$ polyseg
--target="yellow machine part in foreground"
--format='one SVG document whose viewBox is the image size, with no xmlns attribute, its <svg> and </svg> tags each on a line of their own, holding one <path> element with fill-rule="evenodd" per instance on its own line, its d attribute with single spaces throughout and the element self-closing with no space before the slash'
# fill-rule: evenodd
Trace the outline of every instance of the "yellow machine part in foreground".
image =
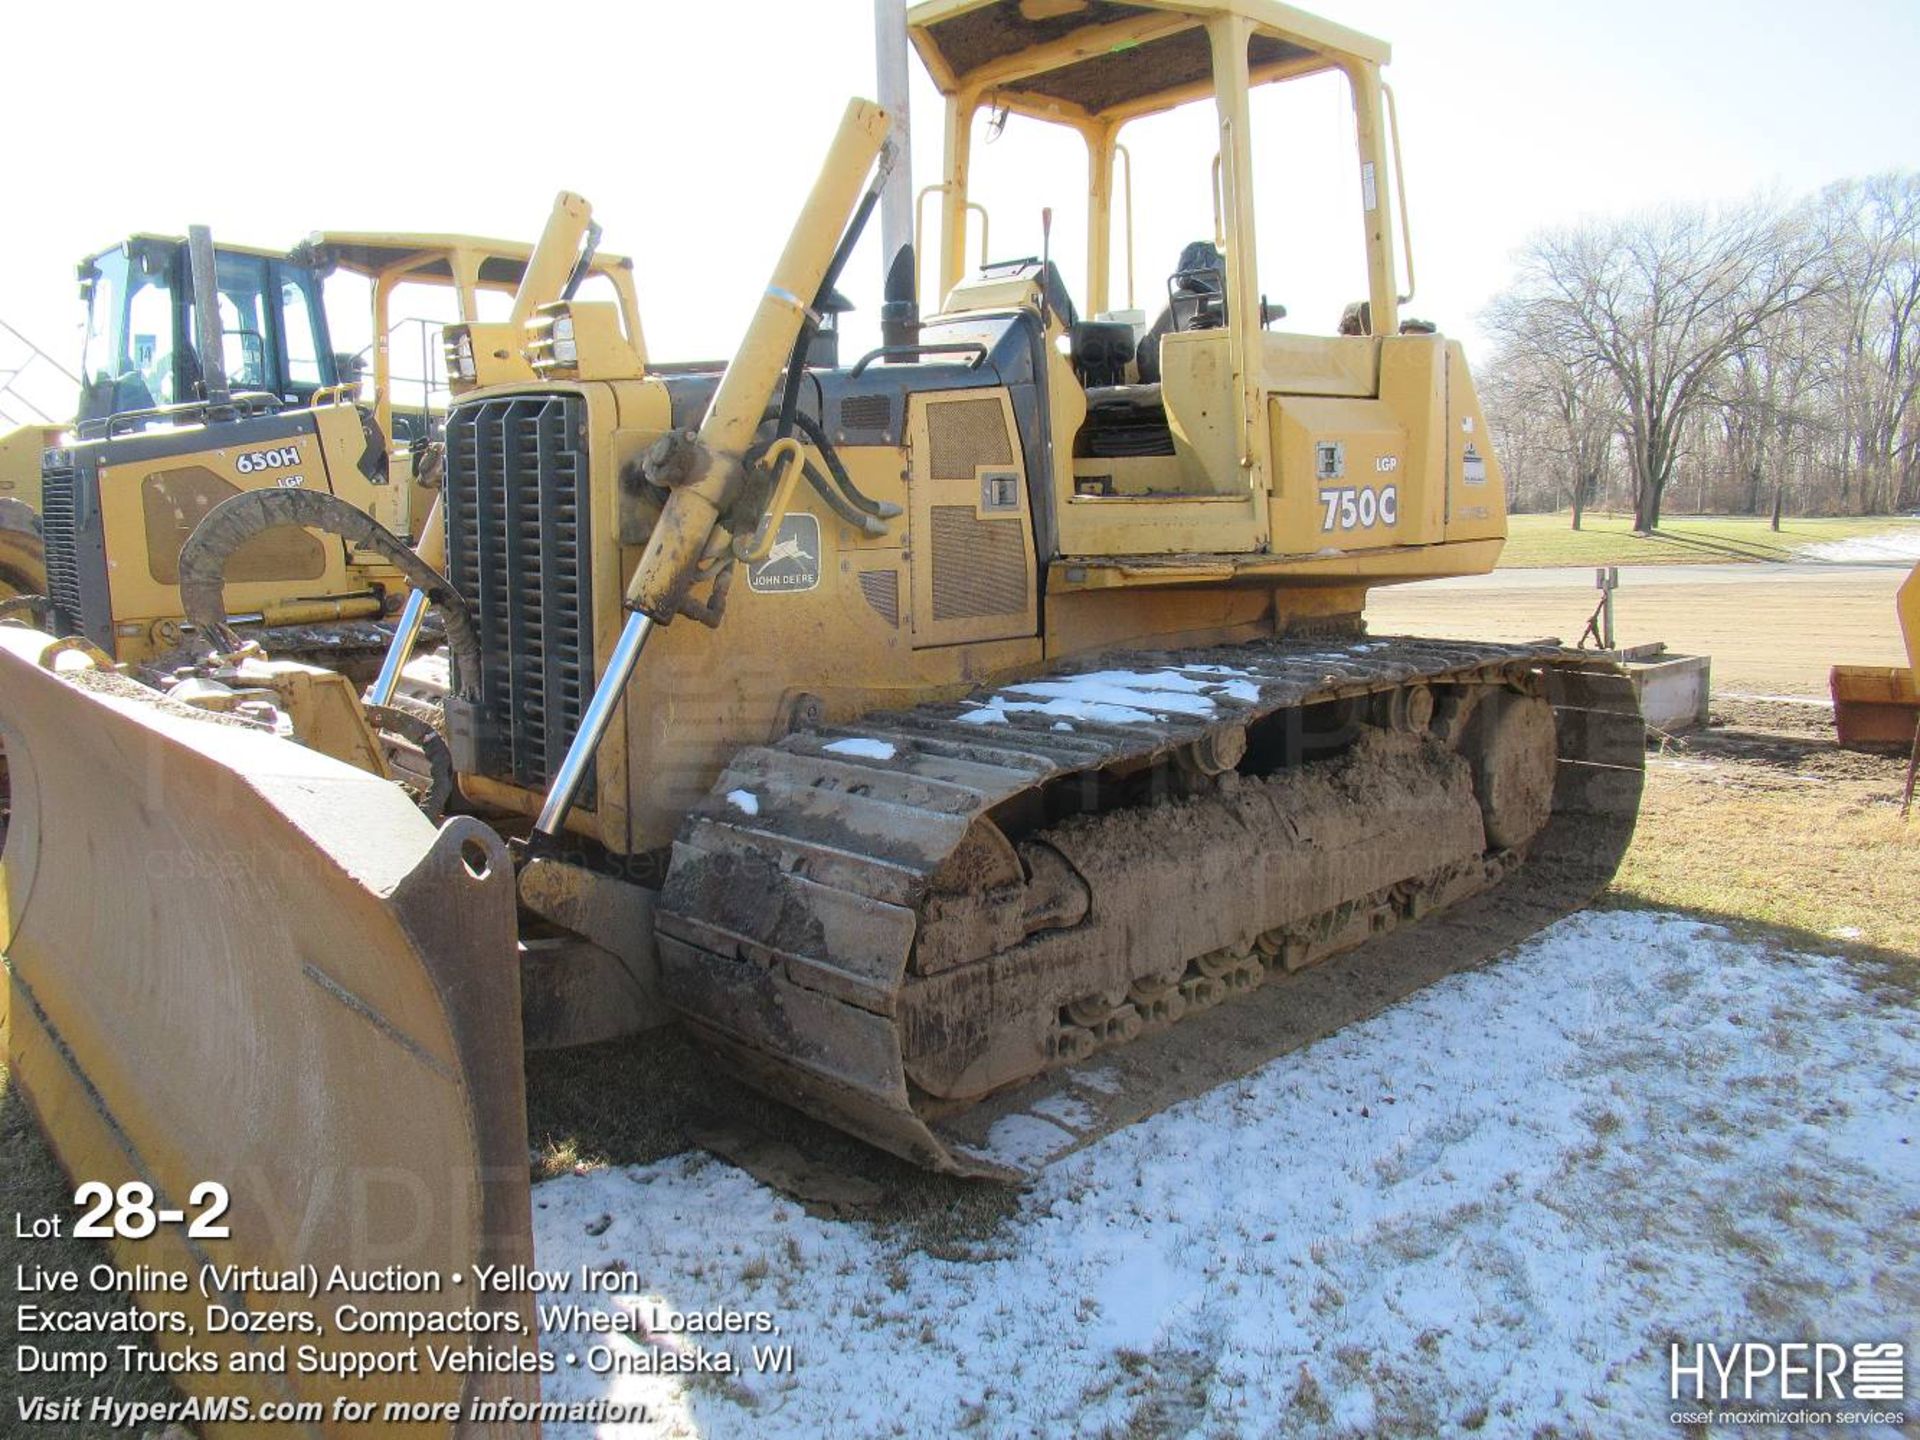
<svg viewBox="0 0 1920 1440">
<path fill-rule="evenodd" d="M 1908 659 L 1906 668 L 1837 664 L 1830 670 L 1830 690 L 1841 744 L 1874 748 L 1911 747 L 1920 754 L 1920 563 L 1916 565 L 1896 594 L 1896 611 Z"/>
<path fill-rule="evenodd" d="M 394 786 L 268 735 L 118 696 L 119 678 L 99 672 L 78 686 L 48 669 L 52 641 L 23 627 L 0 626 L 0 730 L 13 796 L 4 852 L 7 1040 L 13 1079 L 75 1179 L 151 1185 L 157 1208 L 199 1210 L 194 1187 L 211 1178 L 230 1188 L 229 1238 L 189 1238 L 185 1224 L 161 1224 L 147 1240 L 114 1242 L 116 1262 L 189 1273 L 196 1284 L 164 1303 L 197 1326 L 197 1337 L 156 1336 L 158 1348 L 236 1351 L 307 1342 L 324 1351 L 411 1349 L 404 1335 L 345 1334 L 331 1322 L 336 1303 L 372 1310 L 437 1308 L 432 1296 L 363 1294 L 325 1286 L 334 1264 L 357 1272 L 397 1263 L 442 1275 L 532 1260 L 512 870 L 500 839 L 471 818 L 433 828 Z M 344 1382 L 326 1375 L 240 1375 L 196 1376 L 197 1393 L 246 1395 L 255 1406 L 346 1396 L 361 1401 L 538 1397 L 533 1374 L 405 1374 Z M 498 1308 L 501 1330 L 471 1335 L 473 1347 L 506 1357 L 532 1349 L 530 1302 L 476 1293 L 470 1279 L 437 1304 L 450 1311 Z M 325 1336 L 209 1334 L 206 1314 L 215 1303 L 233 1311 L 315 1310 Z M 203 1266 L 311 1267 L 318 1298 L 228 1282 L 201 1296 Z M 258 1433 L 252 1425 L 208 1424 L 213 1439 Z M 115 903 L 106 877 L 118 876 L 141 903 Z M 321 1421 L 290 1433 L 333 1434 L 340 1427 Z"/>
</svg>

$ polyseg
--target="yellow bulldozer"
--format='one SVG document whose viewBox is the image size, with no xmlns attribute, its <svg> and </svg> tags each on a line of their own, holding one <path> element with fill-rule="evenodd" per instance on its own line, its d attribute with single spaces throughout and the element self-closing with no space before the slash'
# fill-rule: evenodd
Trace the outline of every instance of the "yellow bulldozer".
<svg viewBox="0 0 1920 1440">
<path fill-rule="evenodd" d="M 1371 586 L 1488 570 L 1504 539 L 1504 485 L 1460 346 L 1403 314 L 1386 44 L 1270 0 L 929 0 L 908 13 L 911 41 L 947 101 L 937 303 L 921 315 L 911 252 L 891 247 L 884 345 L 845 364 L 819 343 L 853 241 L 902 168 L 882 106 L 853 101 L 729 365 L 658 363 L 609 304 L 556 299 L 513 326 L 450 326 L 449 367 L 473 382 L 445 417 L 444 568 L 418 591 L 445 614 L 451 672 L 442 720 L 463 810 L 436 826 L 394 786 L 234 715 L 211 715 L 70 655 L 33 629 L 0 626 L 0 731 L 15 783 L 5 862 L 13 1073 L 74 1176 L 145 1183 L 174 1208 L 207 1176 L 230 1184 L 229 1239 L 162 1227 L 140 1253 L 150 1264 L 387 1264 L 448 1272 L 531 1260 L 524 1052 L 678 1024 L 764 1093 L 927 1167 L 969 1177 L 1018 1178 L 988 1122 L 1095 1057 L 1138 1080 L 1180 1036 L 1225 1037 L 1331 974 L 1340 1022 L 1584 905 L 1610 878 L 1634 828 L 1645 736 L 1631 686 L 1616 665 L 1558 647 L 1368 636 L 1362 617 Z M 1255 88 L 1332 75 L 1351 93 L 1359 206 L 1341 220 L 1363 255 L 1368 288 L 1324 334 L 1279 329 L 1256 272 L 1255 177 L 1277 173 L 1249 140 Z M 1117 140 L 1128 122 L 1191 102 L 1217 115 L 1214 243 L 1169 280 L 1167 315 L 1150 328 L 1107 311 Z M 969 140 L 982 107 L 1028 115 L 1085 137 L 1090 175 L 1085 315 L 1048 254 L 968 266 Z M 539 1385 L 527 1295 L 468 1294 L 474 1371 L 325 1383 L 362 1401 L 530 1398 Z M 285 1399 L 320 1393 L 301 1377 L 227 1374 L 194 1385 Z M 402 1336 L 362 1334 L 315 1344 L 404 1348 Z M 145 1303 L 195 1314 L 204 1298 L 154 1293 Z"/>
</svg>

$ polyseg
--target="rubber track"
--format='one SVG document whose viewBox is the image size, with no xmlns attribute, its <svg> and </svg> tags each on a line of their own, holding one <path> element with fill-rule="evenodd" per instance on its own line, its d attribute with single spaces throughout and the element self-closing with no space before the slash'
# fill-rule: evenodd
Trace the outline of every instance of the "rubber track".
<svg viewBox="0 0 1920 1440">
<path fill-rule="evenodd" d="M 1632 832 L 1642 780 L 1644 731 L 1630 682 L 1615 664 L 1555 646 L 1381 638 L 1360 642 L 1277 641 L 1174 652 L 1135 651 L 1062 667 L 1041 680 L 1101 670 L 1178 671 L 1204 681 L 1250 680 L 1257 699 L 1212 692 L 1213 715 L 1054 729 L 1055 716 L 1010 712 L 1005 723 L 962 722 L 986 697 L 871 714 L 851 726 L 818 728 L 740 752 L 682 827 L 656 917 L 664 993 L 684 1019 L 750 1081 L 783 1100 L 915 1161 L 944 1171 L 1010 1177 L 1018 1171 L 982 1153 L 984 1119 L 1009 1109 L 1007 1097 L 990 1097 L 976 1117 L 932 1125 L 913 1108 L 894 1017 L 927 884 L 975 819 L 1024 791 L 1064 776 L 1160 756 L 1227 724 L 1248 724 L 1285 709 L 1421 683 L 1480 682 L 1541 672 L 1556 716 L 1559 761 L 1552 817 L 1514 873 L 1460 907 L 1481 919 L 1440 946 L 1449 963 L 1398 964 L 1428 980 L 1478 962 L 1592 898 L 1613 874 Z M 1249 1002 L 1237 1000 L 1126 1048 L 1130 1070 L 1150 1061 L 1156 1044 L 1192 1044 L 1212 1016 Z M 1382 976 L 1313 1027 L 1316 1034 L 1361 1017 L 1403 987 Z M 1266 1002 L 1323 971 L 1365 971 L 1374 943 L 1254 992 Z M 1275 1026 L 1276 1045 L 1216 1046 L 1239 1073 L 1288 1048 Z M 886 760 L 828 751 L 837 739 L 882 741 L 894 751 Z M 1422 938 L 1447 925 L 1450 910 L 1413 927 Z M 1489 907 L 1522 923 L 1485 924 Z M 1116 1107 L 1137 1119 L 1139 1104 Z"/>
</svg>

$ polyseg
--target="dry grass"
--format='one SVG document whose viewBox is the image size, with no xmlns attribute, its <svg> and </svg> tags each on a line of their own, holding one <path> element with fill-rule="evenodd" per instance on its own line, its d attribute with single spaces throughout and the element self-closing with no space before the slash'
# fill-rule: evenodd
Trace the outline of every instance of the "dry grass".
<svg viewBox="0 0 1920 1440">
<path fill-rule="evenodd" d="M 1615 595 L 1616 620 L 1621 644 L 1663 642 L 1675 653 L 1711 656 L 1713 690 L 1826 696 L 1830 665 L 1904 665 L 1906 656 L 1895 614 L 1895 593 L 1906 572 L 1895 566 L 1814 573 L 1755 565 L 1748 577 L 1701 583 L 1674 574 L 1659 583 L 1626 583 Z M 1366 618 L 1373 633 L 1522 641 L 1557 635 L 1572 644 L 1598 600 L 1590 572 L 1565 569 L 1532 573 L 1523 585 L 1496 577 L 1463 585 L 1387 587 L 1370 595 Z"/>
<path fill-rule="evenodd" d="M 1716 701 L 1714 727 L 1649 757 L 1649 778 L 1636 837 L 1611 893 L 1630 903 L 1695 912 L 1790 932 L 1787 939 L 1891 959 L 1913 981 L 1920 977 L 1920 818 L 1903 824 L 1897 810 L 1905 763 L 1899 757 L 1859 755 L 1834 749 L 1831 715 L 1819 707 Z"/>
<path fill-rule="evenodd" d="M 1588 512 L 1579 531 L 1571 529 L 1571 513 L 1509 516 L 1509 537 L 1499 562 L 1502 567 L 1570 566 L 1612 564 L 1676 564 L 1793 559 L 1801 546 L 1902 531 L 1920 532 L 1920 520 L 1889 516 L 1783 520 L 1780 532 L 1774 532 L 1764 517 L 1674 517 L 1665 520 L 1653 535 L 1635 535 L 1630 515 Z"/>
</svg>

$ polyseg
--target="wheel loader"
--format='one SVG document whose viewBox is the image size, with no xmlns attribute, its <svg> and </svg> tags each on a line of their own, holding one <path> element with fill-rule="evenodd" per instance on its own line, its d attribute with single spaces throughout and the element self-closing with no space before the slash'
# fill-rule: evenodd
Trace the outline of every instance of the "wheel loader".
<svg viewBox="0 0 1920 1440">
<path fill-rule="evenodd" d="M 9 470 L 31 466 L 32 482 L 16 481 L 13 505 L 0 504 L 0 570 L 16 593 L 46 597 L 55 629 L 83 637 L 115 659 L 156 669 L 179 662 L 191 639 L 179 592 L 181 546 L 207 511 L 235 492 L 297 487 L 333 494 L 407 542 L 424 533 L 438 477 L 410 455 L 410 441 L 426 447 L 437 419 L 424 404 L 395 408 L 391 342 L 395 291 L 421 286 L 452 290 L 462 318 L 476 320 L 482 294 L 513 295 L 528 277 L 532 245 L 464 236 L 320 232 L 286 255 L 232 245 L 211 246 L 211 314 L 198 313 L 192 240 L 144 234 L 90 257 L 79 267 L 89 320 L 82 388 L 72 434 L 43 449 L 40 428 L 20 432 L 6 451 Z M 233 618 L 279 653 L 343 664 L 377 662 L 391 631 L 379 624 L 407 586 L 391 558 L 323 533 L 282 528 L 231 557 Z M 335 269 L 364 276 L 371 285 L 373 346 L 370 400 L 360 405 L 359 356 L 334 354 L 320 288 Z M 585 271 L 610 280 L 629 323 L 638 324 L 628 262 L 588 251 Z M 585 202 L 564 194 L 555 208 L 556 244 L 579 242 L 592 224 Z M 577 256 L 554 250 L 550 273 L 534 273 L 524 304 L 558 295 Z"/>
<path fill-rule="evenodd" d="M 45 601 L 48 591 L 41 519 L 43 458 L 77 430 L 99 437 L 116 415 L 144 415 L 152 426 L 154 409 L 197 398 L 202 394 L 201 363 L 194 349 L 189 244 L 186 237 L 140 233 L 87 256 L 77 265 L 80 298 L 87 308 L 86 336 L 73 422 L 65 425 L 27 425 L 0 436 L 0 594 Z M 233 372 L 249 389 L 289 407 L 303 407 L 318 393 L 338 384 L 343 356 L 333 353 L 321 293 L 322 275 L 309 263 L 259 248 L 223 243 L 214 247 L 216 271 L 223 278 L 236 331 Z M 239 300 L 251 296 L 251 331 L 240 325 Z M 141 421 L 128 419 L 121 429 L 141 428 Z"/>
<path fill-rule="evenodd" d="M 1403 315 L 1385 44 L 1270 0 L 928 1 L 909 12 L 910 38 L 947 102 L 937 299 L 922 316 L 907 247 L 891 251 L 883 346 L 830 364 L 818 338 L 854 240 L 901 167 L 881 106 L 853 101 L 730 364 L 659 363 L 602 302 L 541 305 L 520 330 L 450 327 L 452 363 L 508 351 L 530 373 L 460 394 L 446 417 L 444 567 L 418 593 L 445 614 L 452 673 L 442 719 L 465 811 L 435 826 L 392 785 L 259 728 L 140 688 L 23 627 L 0 627 L 1 732 L 17 781 L 6 866 L 14 1073 L 74 1176 L 147 1180 L 172 1203 L 208 1174 L 230 1183 L 232 1240 L 147 1242 L 180 1264 L 205 1254 L 280 1268 L 341 1258 L 448 1271 L 531 1260 L 523 1052 L 679 1025 L 764 1093 L 924 1166 L 962 1176 L 1018 1178 L 989 1118 L 1064 1076 L 1149 1074 L 1162 1047 L 1227 1048 L 1310 993 L 1354 1016 L 1586 903 L 1614 873 L 1639 807 L 1645 729 L 1619 667 L 1560 647 L 1369 636 L 1362 620 L 1370 587 L 1491 568 L 1504 537 L 1504 485 L 1460 346 Z M 1330 73 L 1350 89 L 1361 212 L 1343 217 L 1369 277 L 1336 334 L 1278 330 L 1257 266 L 1253 88 Z M 1218 116 L 1216 269 L 1170 283 L 1167 324 L 1143 327 L 1107 312 L 1116 141 L 1127 121 L 1193 102 Z M 1087 142 L 1091 240 L 1084 296 L 1071 296 L 1048 253 L 968 267 L 969 137 L 985 105 L 1068 127 Z M 488 1330 L 476 1373 L 328 1384 L 361 1400 L 530 1398 L 539 1388 L 532 1338 Z M 456 1296 L 473 1314 L 532 1322 L 526 1294 Z M 310 1393 L 299 1377 L 222 1377 L 256 1394 Z M 131 903 L 99 903 L 109 875 Z"/>
</svg>

